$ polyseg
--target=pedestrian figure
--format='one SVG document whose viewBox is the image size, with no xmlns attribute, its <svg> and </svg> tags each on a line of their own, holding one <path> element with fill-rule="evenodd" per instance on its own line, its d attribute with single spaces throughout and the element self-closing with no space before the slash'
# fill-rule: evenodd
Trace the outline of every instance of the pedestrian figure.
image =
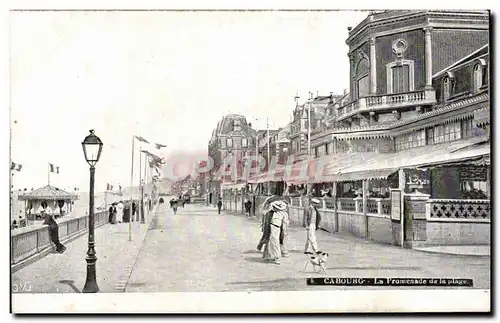
<svg viewBox="0 0 500 323">
<path fill-rule="evenodd" d="M 14 219 L 12 223 L 12 229 L 14 229 L 18 228 L 18 224 L 16 220 Z"/>
<path fill-rule="evenodd" d="M 270 233 L 270 219 L 272 218 L 273 210 L 271 209 L 264 209 L 263 216 L 262 215 L 261 229 L 262 235 L 260 240 L 257 246 L 257 250 L 260 251 L 262 250 L 262 247 L 265 247 L 263 255 L 263 259 L 268 257 L 268 252 L 267 245 L 269 241 Z"/>
<path fill-rule="evenodd" d="M 115 203 L 113 203 L 113 214 L 112 223 L 115 224 L 117 223 L 117 204 Z"/>
<path fill-rule="evenodd" d="M 176 214 L 178 207 L 178 201 L 176 200 L 174 200 L 172 204 L 172 209 L 173 207 L 174 214 Z"/>
<path fill-rule="evenodd" d="M 44 211 L 41 211 L 42 215 L 44 218 L 44 225 L 48 225 L 48 229 L 50 238 L 53 243 L 55 244 L 57 252 L 62 253 L 66 250 L 66 248 L 59 240 L 58 229 L 58 225 L 57 223 L 52 216 L 48 214 Z"/>
<path fill-rule="evenodd" d="M 267 252 L 267 256 L 265 259 L 271 262 L 276 264 L 280 264 L 281 249 L 280 242 L 280 238 L 283 222 L 283 220 L 287 217 L 286 212 L 286 203 L 282 201 L 276 201 L 271 203 L 272 210 L 269 213 L 273 212 L 269 218 L 270 230 L 269 241 L 266 246 Z"/>
<path fill-rule="evenodd" d="M 251 208 L 252 202 L 248 199 L 246 199 L 245 204 L 244 203 L 245 207 L 246 215 L 249 216 L 251 215 Z"/>
<path fill-rule="evenodd" d="M 218 214 L 221 214 L 222 202 L 222 201 L 220 198 L 218 202 L 217 201 Z"/>
<path fill-rule="evenodd" d="M 319 227 L 321 220 L 320 212 L 316 209 L 320 202 L 317 198 L 313 198 L 309 201 L 311 202 L 308 208 L 306 208 L 303 220 L 303 225 L 306 229 L 307 234 L 305 247 L 304 254 L 311 254 L 309 247 L 311 247 L 313 252 L 319 255 L 321 252 L 318 247 L 316 239 L 316 231 Z"/>
<path fill-rule="evenodd" d="M 137 206 L 134 200 L 132 203 L 131 209 L 132 213 L 132 218 L 134 218 L 137 210 Z"/>
<path fill-rule="evenodd" d="M 113 219 L 114 209 L 113 205 L 114 204 L 110 205 L 108 212 L 108 223 L 113 224 Z"/>
</svg>

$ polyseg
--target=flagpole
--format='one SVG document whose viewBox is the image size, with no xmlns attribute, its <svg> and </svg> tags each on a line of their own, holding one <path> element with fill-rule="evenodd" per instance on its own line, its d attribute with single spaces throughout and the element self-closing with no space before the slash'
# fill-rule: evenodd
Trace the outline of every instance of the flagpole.
<svg viewBox="0 0 500 323">
<path fill-rule="evenodd" d="M 139 200 L 138 204 L 141 203 L 142 198 L 141 197 L 140 195 L 141 193 L 142 172 L 142 143 L 140 146 L 140 151 L 139 158 L 140 156 L 139 163 L 139 186 L 138 184 L 139 192 Z M 137 217 L 137 221 L 139 221 L 141 214 L 142 208 L 140 207 L 138 208 Z"/>
<path fill-rule="evenodd" d="M 132 136 L 132 148 L 131 167 L 131 172 L 130 199 L 130 205 L 129 224 L 129 241 L 132 241 L 132 232 L 131 234 L 132 228 L 132 224 L 131 226 L 132 218 L 133 214 L 132 214 L 133 194 L 133 176 L 134 156 L 134 146 L 135 138 L 136 137 Z"/>
<path fill-rule="evenodd" d="M 50 185 L 50 163 L 48 163 L 48 185 Z"/>
</svg>

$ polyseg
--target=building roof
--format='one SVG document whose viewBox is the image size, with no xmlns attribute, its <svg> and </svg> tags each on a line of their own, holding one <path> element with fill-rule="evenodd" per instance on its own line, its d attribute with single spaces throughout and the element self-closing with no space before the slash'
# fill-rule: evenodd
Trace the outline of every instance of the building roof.
<svg viewBox="0 0 500 323">
<path fill-rule="evenodd" d="M 472 53 L 455 62 L 449 66 L 438 72 L 433 75 L 433 78 L 437 77 L 456 67 L 465 62 L 467 62 L 474 59 L 478 56 L 480 56 L 489 52 L 489 44 L 486 44 L 476 50 Z"/>
<path fill-rule="evenodd" d="M 50 185 L 45 185 L 47 186 L 42 187 L 30 192 L 18 196 L 19 200 L 76 200 L 77 196 L 64 190 L 58 188 Z"/>
</svg>

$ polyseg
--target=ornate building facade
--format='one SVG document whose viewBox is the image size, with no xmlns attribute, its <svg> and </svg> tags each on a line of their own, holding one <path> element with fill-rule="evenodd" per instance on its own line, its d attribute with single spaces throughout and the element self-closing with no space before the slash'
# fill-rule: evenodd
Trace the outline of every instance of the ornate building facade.
<svg viewBox="0 0 500 323">
<path fill-rule="evenodd" d="M 244 157 L 255 153 L 257 142 L 257 131 L 253 129 L 251 123 L 248 123 L 244 116 L 235 114 L 230 114 L 225 116 L 218 122 L 217 126 L 213 131 L 208 147 L 208 155 L 214 161 L 214 166 L 211 171 L 204 176 L 205 191 L 220 194 L 221 181 L 215 176 L 224 161 L 229 157 L 235 158 L 238 162 L 238 168 L 243 168 L 241 164 L 244 160 Z M 239 169 L 237 174 L 241 173 L 241 169 Z"/>
</svg>

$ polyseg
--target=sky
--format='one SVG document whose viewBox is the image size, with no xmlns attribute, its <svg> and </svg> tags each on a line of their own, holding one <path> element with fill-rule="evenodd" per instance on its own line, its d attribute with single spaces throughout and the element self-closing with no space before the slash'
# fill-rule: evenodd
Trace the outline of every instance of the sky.
<svg viewBox="0 0 500 323">
<path fill-rule="evenodd" d="M 53 12 L 34 11 L 30 12 L 10 12 L 10 97 L 12 140 L 12 161 L 23 165 L 22 172 L 16 172 L 13 178 L 14 189 L 35 188 L 48 184 L 48 162 L 60 167 L 60 174 L 51 174 L 51 184 L 61 188 L 79 187 L 81 191 L 89 191 L 89 167 L 84 158 L 81 143 L 92 128 L 104 143 L 102 156 L 96 167 L 96 190 L 103 191 L 107 184 L 130 186 L 131 179 L 132 137 L 138 134 L 149 141 L 168 145 L 161 151 L 142 146 L 164 157 L 184 151 L 206 152 L 212 131 L 226 113 L 241 113 L 257 128 L 265 128 L 265 117 L 269 118 L 270 126 L 276 128 L 288 124 L 295 105 L 294 98 L 298 90 L 300 101 L 306 101 L 309 91 L 323 95 L 340 94 L 348 87 L 349 69 L 346 43 L 347 27 L 356 25 L 366 17 L 367 12 L 330 11 L 278 12 L 175 12 L 161 11 L 121 12 L 59 11 Z M 135 141 L 135 171 L 139 166 L 139 142 Z M 139 182 L 136 170 L 133 185 Z"/>
</svg>

